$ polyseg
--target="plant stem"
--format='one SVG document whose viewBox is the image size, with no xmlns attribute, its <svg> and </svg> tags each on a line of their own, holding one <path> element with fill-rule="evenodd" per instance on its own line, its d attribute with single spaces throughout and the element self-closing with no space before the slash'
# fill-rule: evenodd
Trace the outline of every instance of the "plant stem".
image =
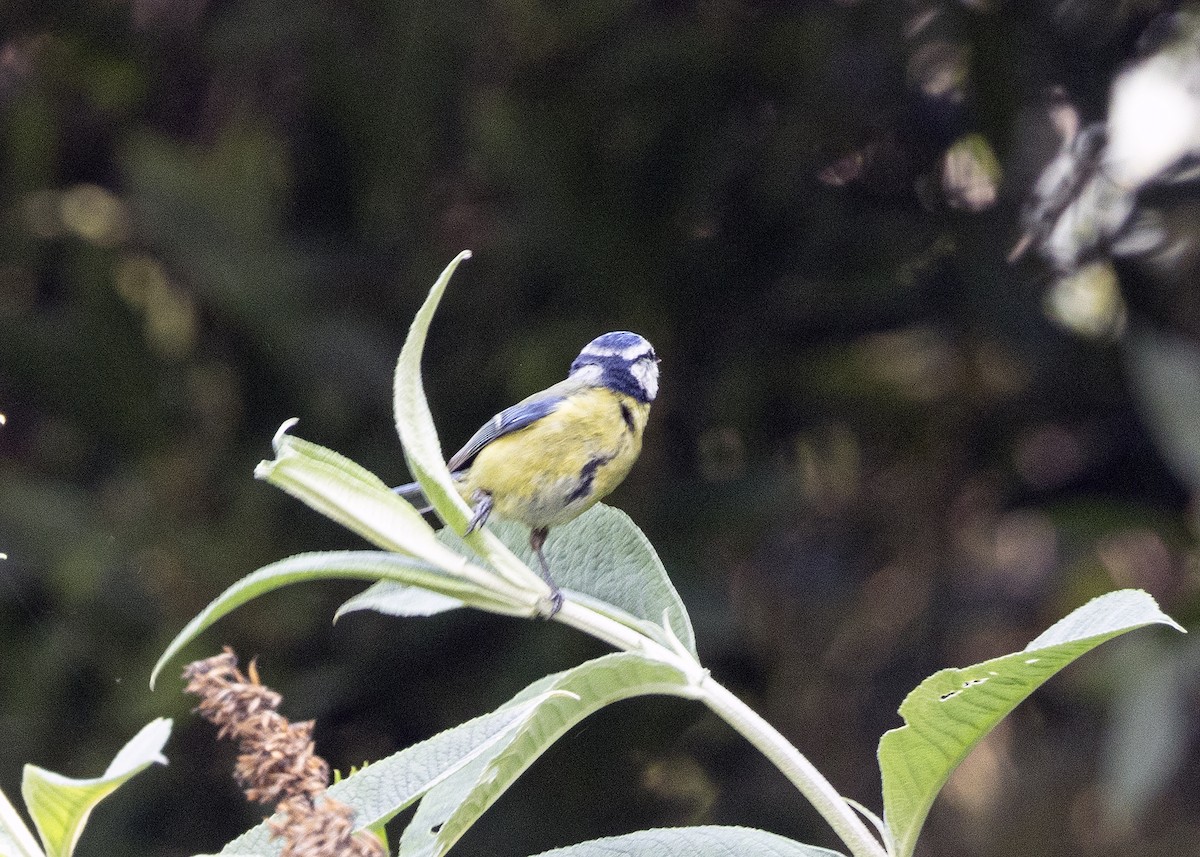
<svg viewBox="0 0 1200 857">
<path fill-rule="evenodd" d="M 652 659 L 667 663 L 680 669 L 685 674 L 699 675 L 701 668 L 694 660 L 686 662 L 672 651 L 644 634 L 569 598 L 555 616 L 555 620 L 584 632 L 623 651 L 636 652 Z"/>
<path fill-rule="evenodd" d="M 887 857 L 887 853 L 855 811 L 811 762 L 764 719 L 709 675 L 694 659 L 682 657 L 639 632 L 568 599 L 555 619 L 607 642 L 619 649 L 638 652 L 650 658 L 671 664 L 692 677 L 691 692 L 680 695 L 700 700 L 757 748 L 789 779 L 830 825 L 855 857 Z"/>
<path fill-rule="evenodd" d="M 722 685 L 707 676 L 701 683 L 698 698 L 748 740 L 780 769 L 831 826 L 855 857 L 887 857 L 887 853 L 857 814 L 813 764 L 764 719 Z"/>
</svg>

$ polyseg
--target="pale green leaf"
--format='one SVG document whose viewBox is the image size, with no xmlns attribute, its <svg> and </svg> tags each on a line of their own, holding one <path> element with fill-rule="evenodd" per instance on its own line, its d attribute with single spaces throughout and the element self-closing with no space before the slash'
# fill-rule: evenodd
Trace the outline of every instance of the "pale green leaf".
<svg viewBox="0 0 1200 857">
<path fill-rule="evenodd" d="M 336 612 L 335 621 L 348 613 L 369 610 L 396 617 L 425 617 L 466 606 L 462 600 L 415 586 L 386 581 L 378 581 L 366 590 L 346 600 Z"/>
<path fill-rule="evenodd" d="M 471 257 L 470 251 L 461 251 L 441 273 L 414 319 L 398 360 L 394 380 L 394 417 L 408 467 L 416 480 L 420 482 L 426 498 L 437 511 L 442 520 L 458 532 L 464 531 L 472 511 L 457 492 L 447 468 L 428 403 L 424 393 L 421 370 L 421 360 L 430 324 L 451 277 L 460 263 Z"/>
<path fill-rule="evenodd" d="M 466 530 L 472 511 L 460 495 L 446 466 L 433 419 L 423 388 L 421 361 L 429 327 L 452 274 L 460 263 L 471 256 L 470 251 L 462 251 L 442 272 L 415 316 L 398 359 L 394 379 L 394 417 L 408 467 L 421 486 L 424 496 L 451 530 L 459 534 Z M 539 576 L 517 558 L 485 527 L 466 536 L 466 542 L 502 576 L 515 585 L 533 593 L 549 593 L 549 589 Z"/>
<path fill-rule="evenodd" d="M 602 838 L 544 852 L 535 857 L 733 857 L 737 855 L 752 855 L 756 857 L 840 857 L 838 852 L 799 843 L 762 830 L 742 827 L 698 826 L 691 827 L 648 829 L 625 835 Z"/>
<path fill-rule="evenodd" d="M 314 509 L 358 534 L 378 547 L 420 558 L 434 565 L 451 571 L 462 561 L 449 552 L 436 540 L 433 529 L 413 506 L 389 489 L 378 477 L 346 457 L 324 447 L 287 434 L 287 430 L 295 421 L 288 420 L 276 435 L 274 441 L 275 459 L 260 462 L 255 471 L 256 476 L 282 489 Z"/>
<path fill-rule="evenodd" d="M 0 857 L 44 857 L 44 853 L 37 843 L 33 835 L 4 793 L 0 791 Z"/>
<path fill-rule="evenodd" d="M 899 709 L 906 725 L 886 733 L 881 740 L 878 753 L 883 783 L 884 816 L 896 842 L 896 857 L 910 857 L 932 803 L 949 776 L 976 743 L 1029 694 L 1065 666 L 1103 642 L 1134 629 L 1158 622 L 1183 630 L 1159 609 L 1152 598 L 1142 591 L 1126 590 L 1104 595 L 1075 610 L 1030 643 L 1024 651 L 960 669 L 945 669 L 929 677 L 908 695 Z"/>
<path fill-rule="evenodd" d="M 665 644 L 662 625 L 665 615 L 675 635 L 692 654 L 696 654 L 694 634 L 688 614 L 661 561 L 647 538 L 623 511 L 598 503 L 578 518 L 551 531 L 544 549 L 556 582 L 573 598 L 640 631 Z M 528 540 L 528 528 L 498 520 L 490 526 L 492 530 L 526 565 L 535 561 Z M 450 546 L 461 550 L 461 541 L 442 530 Z M 579 593 L 590 596 L 592 600 L 578 598 Z"/>
<path fill-rule="evenodd" d="M 687 611 L 650 542 L 626 514 L 614 508 L 598 504 L 577 519 L 552 531 L 545 550 L 557 582 L 569 592 L 568 596 L 667 645 L 662 624 L 665 615 L 675 635 L 692 654 L 696 655 L 694 634 Z M 427 615 L 457 606 L 448 599 L 429 601 L 412 588 L 383 581 L 352 598 L 338 612 L 370 608 L 389 615 L 408 616 Z M 526 527 L 499 520 L 490 526 L 495 535 L 527 564 L 534 561 Z M 466 551 L 470 548 L 447 527 L 438 532 L 438 538 L 454 551 Z"/>
<path fill-rule="evenodd" d="M 91 812 L 98 803 L 135 775 L 153 763 L 166 764 L 166 759 L 161 752 L 170 734 L 171 720 L 160 718 L 148 724 L 124 746 L 101 777 L 92 779 L 72 779 L 32 765 L 25 766 L 21 792 L 49 857 L 70 857 Z"/>
<path fill-rule="evenodd" d="M 843 800 L 855 810 L 874 827 L 884 845 L 886 853 L 890 855 L 896 853 L 896 847 L 892 833 L 882 818 L 872 810 L 855 800 L 843 796 Z"/>
<path fill-rule="evenodd" d="M 519 615 L 524 608 L 512 606 L 481 586 L 442 572 L 406 555 L 377 551 L 332 551 L 301 554 L 263 567 L 230 586 L 190 621 L 169 645 L 154 667 L 151 678 L 152 688 L 164 666 L 186 645 L 218 620 L 236 608 L 264 594 L 294 583 L 338 579 L 389 580 L 420 587 L 488 611 Z"/>
<path fill-rule="evenodd" d="M 579 721 L 600 708 L 626 698 L 648 694 L 691 695 L 688 678 L 678 669 L 633 653 L 613 653 L 535 682 L 515 697 L 510 705 L 553 691 L 566 692 L 539 706 L 533 716 L 431 791 L 422 800 L 413 819 L 402 835 L 399 854 L 403 857 L 443 855 L 495 801 L 548 747 Z"/>
<path fill-rule="evenodd" d="M 371 764 L 330 787 L 328 794 L 355 809 L 355 828 L 361 829 L 383 824 L 520 726 L 554 695 L 546 693 L 505 707 L 462 724 Z M 220 853 L 224 855 L 256 855 L 272 857 L 279 854 L 282 844 L 279 840 L 272 841 L 265 823 L 257 826 L 231 842 Z"/>
</svg>

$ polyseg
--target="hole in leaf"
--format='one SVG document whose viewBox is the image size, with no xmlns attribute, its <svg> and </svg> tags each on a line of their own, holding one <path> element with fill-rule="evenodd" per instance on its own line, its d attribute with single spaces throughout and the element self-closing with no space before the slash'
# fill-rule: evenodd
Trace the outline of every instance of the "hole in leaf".
<svg viewBox="0 0 1200 857">
<path fill-rule="evenodd" d="M 963 687 L 966 688 L 983 684 L 988 681 L 988 677 L 986 677 L 963 681 Z"/>
<path fill-rule="evenodd" d="M 954 697 L 955 697 L 962 692 L 958 690 L 954 690 L 943 694 L 939 697 L 939 701 L 946 701 Z"/>
</svg>

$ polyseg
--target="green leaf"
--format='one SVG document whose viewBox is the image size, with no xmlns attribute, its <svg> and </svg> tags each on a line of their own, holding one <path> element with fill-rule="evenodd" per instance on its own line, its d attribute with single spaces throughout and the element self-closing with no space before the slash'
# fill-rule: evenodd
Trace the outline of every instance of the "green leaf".
<svg viewBox="0 0 1200 857">
<path fill-rule="evenodd" d="M 153 763 L 166 764 L 166 759 L 161 752 L 171 731 L 171 720 L 160 718 L 148 724 L 124 746 L 99 779 L 71 779 L 32 765 L 25 765 L 22 787 L 23 798 L 36 826 L 48 857 L 70 857 L 91 811 L 103 799 L 132 777 Z"/>
<path fill-rule="evenodd" d="M 406 555 L 377 551 L 333 551 L 301 554 L 264 566 L 230 586 L 190 621 L 168 646 L 154 667 L 150 681 L 153 688 L 162 669 L 181 649 L 218 620 L 236 608 L 264 594 L 298 582 L 339 579 L 390 580 L 423 588 L 482 609 L 505 614 L 522 615 L 527 608 L 506 602 L 485 587 L 442 572 Z"/>
<path fill-rule="evenodd" d="M 4 793 L 0 791 L 0 857 L 44 857 L 44 853 L 37 843 L 33 835 Z"/>
<path fill-rule="evenodd" d="M 459 534 L 466 530 L 472 511 L 458 492 L 453 479 L 446 466 L 433 419 L 423 388 L 421 361 L 429 327 L 437 307 L 452 275 L 459 264 L 470 257 L 470 251 L 462 251 L 442 272 L 415 316 L 397 362 L 394 380 L 394 417 L 408 467 L 421 486 L 424 496 L 451 530 Z M 466 537 L 467 543 L 505 579 L 528 592 L 549 594 L 549 587 L 526 564 L 519 561 L 485 526 Z"/>
<path fill-rule="evenodd" d="M 272 460 L 264 460 L 255 468 L 255 476 L 277 486 L 314 509 L 358 534 L 377 547 L 422 558 L 433 565 L 448 569 L 456 567 L 462 560 L 449 552 L 436 540 L 433 529 L 413 506 L 390 490 L 377 476 L 349 459 L 329 449 L 287 434 L 295 420 L 289 420 L 279 429 L 273 442 L 276 457 Z"/>
<path fill-rule="evenodd" d="M 969 750 L 1018 704 L 1062 668 L 1105 641 L 1145 625 L 1157 623 L 1184 630 L 1161 611 L 1151 597 L 1142 591 L 1125 590 L 1098 597 L 1066 616 L 1029 644 L 1024 651 L 963 668 L 942 670 L 926 679 L 906 697 L 899 710 L 906 724 L 883 735 L 878 751 L 883 783 L 884 816 L 896 842 L 896 857 L 910 857 L 934 798 Z"/>
<path fill-rule="evenodd" d="M 687 675 L 675 668 L 633 653 L 615 653 L 589 661 L 574 668 L 537 681 L 518 694 L 508 706 L 554 691 L 566 692 L 542 704 L 529 719 L 432 790 L 422 800 L 413 819 L 401 837 L 399 856 L 408 857 L 444 854 L 494 802 L 548 747 L 579 721 L 605 705 L 634 696 L 650 694 L 692 695 Z"/>
<path fill-rule="evenodd" d="M 557 581 L 572 593 L 570 597 L 669 646 L 662 625 L 665 615 L 674 634 L 692 654 L 696 655 L 694 632 L 685 607 L 649 541 L 626 514 L 616 509 L 599 503 L 577 519 L 553 530 L 545 548 Z M 461 605 L 448 599 L 429 600 L 412 588 L 381 581 L 345 603 L 337 615 L 365 608 L 396 616 L 425 616 Z M 499 520 L 490 526 L 495 535 L 526 564 L 534 561 L 526 527 Z M 470 550 L 463 540 L 446 527 L 437 533 L 439 540 L 455 551 Z"/>
<path fill-rule="evenodd" d="M 330 787 L 328 794 L 356 809 L 355 828 L 360 829 L 383 824 L 423 795 L 520 726 L 555 694 L 546 693 L 479 717 L 450 729 L 368 766 Z M 255 855 L 278 855 L 283 844 L 278 841 L 272 842 L 264 822 L 226 845 L 220 854 Z"/>
<path fill-rule="evenodd" d="M 471 257 L 470 250 L 464 250 L 450 262 L 438 278 L 414 319 L 398 360 L 394 380 L 394 417 L 408 467 L 416 480 L 420 483 L 426 498 L 446 523 L 458 532 L 465 531 L 472 511 L 458 493 L 447 468 L 431 413 L 423 389 L 421 360 L 430 324 L 451 277 L 460 263 Z"/>
<path fill-rule="evenodd" d="M 535 857 L 730 857 L 734 855 L 754 855 L 758 857 L 842 857 L 838 853 L 827 849 L 802 844 L 762 830 L 750 828 L 714 826 L 650 829 L 624 835 L 604 838 L 543 852 Z"/>
<path fill-rule="evenodd" d="M 340 606 L 335 615 L 335 621 L 348 613 L 370 610 L 394 617 L 426 617 L 466 606 L 462 600 L 415 586 L 388 581 L 378 581 L 366 590 L 348 599 Z"/>
<path fill-rule="evenodd" d="M 598 503 L 578 518 L 551 531 L 544 549 L 556 581 L 562 587 L 573 592 L 569 596 L 644 633 L 667 646 L 662 624 L 665 616 L 678 640 L 695 656 L 695 637 L 688 613 L 657 554 L 644 534 L 623 511 Z M 515 524 L 498 521 L 491 525 L 492 531 L 527 565 L 535 561 L 528 540 L 528 529 Z M 443 530 L 449 546 L 461 550 L 459 539 Z M 592 599 L 581 599 L 574 593 L 583 593 Z M 609 605 L 617 607 L 619 611 L 610 610 Z"/>
<path fill-rule="evenodd" d="M 412 505 L 387 487 L 379 478 L 351 460 L 331 450 L 287 434 L 294 420 L 283 423 L 274 440 L 276 460 L 260 462 L 255 476 L 271 482 L 327 516 L 382 547 L 418 558 L 431 566 L 473 582 L 494 593 L 491 602 L 508 605 L 519 602 L 525 606 L 520 611 L 507 606 L 501 612 L 513 615 L 529 615 L 534 611 L 538 589 L 519 588 L 492 571 L 469 563 L 465 558 L 460 541 L 455 549 L 447 549 L 445 540 L 437 538 L 432 528 Z M 512 564 L 520 566 L 520 561 L 510 555 Z M 472 605 L 492 609 L 471 600 Z"/>
</svg>

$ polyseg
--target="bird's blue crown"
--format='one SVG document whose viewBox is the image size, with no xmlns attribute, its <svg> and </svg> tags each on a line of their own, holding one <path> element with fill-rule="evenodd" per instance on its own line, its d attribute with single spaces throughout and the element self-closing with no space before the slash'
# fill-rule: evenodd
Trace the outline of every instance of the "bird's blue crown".
<svg viewBox="0 0 1200 857">
<path fill-rule="evenodd" d="M 657 393 L 658 372 L 656 355 L 652 346 L 645 338 L 635 333 L 624 331 L 605 333 L 590 342 L 573 362 L 570 371 L 572 375 L 591 367 L 598 367 L 599 373 L 597 380 L 602 385 L 646 403 L 653 401 Z"/>
</svg>

